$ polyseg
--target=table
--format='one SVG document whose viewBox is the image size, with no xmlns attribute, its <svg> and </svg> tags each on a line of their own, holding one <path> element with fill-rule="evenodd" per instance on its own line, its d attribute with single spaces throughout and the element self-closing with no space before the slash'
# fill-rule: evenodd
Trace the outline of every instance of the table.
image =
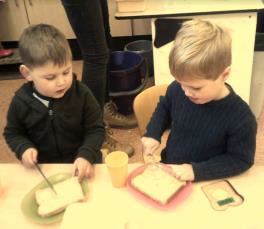
<svg viewBox="0 0 264 229">
<path fill-rule="evenodd" d="M 216 211 L 212 209 L 207 199 L 201 189 L 202 186 L 216 181 L 194 183 L 192 193 L 185 202 L 166 212 L 156 209 L 134 197 L 126 188 L 117 189 L 112 187 L 105 164 L 95 165 L 95 178 L 90 180 L 89 189 L 89 200 L 85 204 L 89 207 L 94 205 L 101 215 L 96 214 L 95 207 L 89 208 L 85 214 L 88 220 L 92 218 L 100 219 L 104 220 L 106 211 L 112 218 L 116 217 L 121 220 L 139 221 L 144 222 L 147 228 L 164 228 L 168 229 L 173 228 L 194 228 L 198 229 L 211 228 L 218 229 L 222 228 L 229 229 L 233 228 L 246 229 L 264 229 L 263 211 L 264 201 L 263 195 L 264 187 L 264 166 L 254 166 L 246 172 L 238 176 L 227 179 L 245 199 L 244 203 L 238 207 L 230 207 L 225 211 Z M 25 169 L 21 164 L 0 164 L 0 178 L 2 186 L 5 190 L 5 194 L 0 196 L 0 224 L 2 229 L 14 229 L 18 228 L 37 229 L 49 228 L 54 229 L 60 228 L 61 223 L 54 224 L 45 226 L 32 223 L 22 215 L 20 208 L 21 201 L 26 194 L 31 189 L 42 180 L 39 173 L 35 170 Z M 49 176 L 62 172 L 71 172 L 71 165 L 61 164 L 45 164 L 41 166 L 45 174 Z M 142 164 L 129 164 L 129 170 L 130 172 Z M 78 229 L 81 229 L 81 223 Z M 131 227 L 128 229 L 136 229 Z"/>
<path fill-rule="evenodd" d="M 213 21 L 230 29 L 233 41 L 232 46 L 232 68 L 230 77 L 227 81 L 232 85 L 238 95 L 249 104 L 252 69 L 257 17 L 257 11 L 262 10 L 264 7 L 262 0 L 199 0 L 146 0 L 146 8 L 144 12 L 115 13 L 115 17 L 118 19 L 133 19 L 152 18 L 151 22 L 152 28 L 152 35 L 153 41 L 157 37 L 155 23 L 158 18 L 187 19 L 196 18 Z M 170 73 L 168 63 L 168 56 L 173 42 L 169 42 L 169 43 L 159 48 L 153 46 L 154 64 L 154 73 L 155 84 L 168 84 L 174 80 Z"/>
</svg>

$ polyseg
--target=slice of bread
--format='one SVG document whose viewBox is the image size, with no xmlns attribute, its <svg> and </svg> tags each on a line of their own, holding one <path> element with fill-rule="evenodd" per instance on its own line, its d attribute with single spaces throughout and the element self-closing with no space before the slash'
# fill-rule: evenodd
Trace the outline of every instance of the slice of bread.
<svg viewBox="0 0 264 229">
<path fill-rule="evenodd" d="M 46 217 L 51 216 L 63 211 L 68 205 L 72 203 L 77 202 L 84 200 L 84 196 L 81 185 L 80 184 L 77 177 L 73 177 L 68 179 L 54 185 L 54 189 L 56 190 L 57 194 L 53 193 L 51 189 L 49 188 L 41 189 L 36 191 L 35 196 L 36 201 L 39 206 L 38 209 L 38 214 L 43 217 Z"/>
<path fill-rule="evenodd" d="M 169 173 L 160 167 L 155 168 L 147 167 L 146 168 L 142 173 L 137 176 L 134 177 L 131 181 L 131 185 L 144 194 L 159 203 L 163 205 L 167 204 L 172 197 L 184 186 L 186 185 L 186 181 L 180 181 Z"/>
</svg>

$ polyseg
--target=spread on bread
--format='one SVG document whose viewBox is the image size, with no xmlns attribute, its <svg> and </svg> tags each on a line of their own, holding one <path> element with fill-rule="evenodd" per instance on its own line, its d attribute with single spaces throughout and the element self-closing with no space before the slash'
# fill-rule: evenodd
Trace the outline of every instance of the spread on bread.
<svg viewBox="0 0 264 229">
<path fill-rule="evenodd" d="M 134 177 L 131 181 L 131 185 L 139 191 L 157 202 L 163 205 L 167 204 L 169 201 L 179 189 L 186 185 L 186 182 L 180 181 L 176 178 L 160 167 L 154 169 L 150 167 L 146 167 L 146 169 L 140 174 Z"/>
<path fill-rule="evenodd" d="M 84 200 L 84 196 L 81 185 L 80 184 L 77 177 L 72 177 L 56 184 L 54 184 L 54 190 L 55 188 L 57 194 L 56 194 L 50 190 L 50 188 L 41 189 L 36 191 L 35 196 L 36 203 L 38 204 L 38 214 L 43 217 L 51 216 L 61 212 L 70 204 L 76 202 Z"/>
</svg>

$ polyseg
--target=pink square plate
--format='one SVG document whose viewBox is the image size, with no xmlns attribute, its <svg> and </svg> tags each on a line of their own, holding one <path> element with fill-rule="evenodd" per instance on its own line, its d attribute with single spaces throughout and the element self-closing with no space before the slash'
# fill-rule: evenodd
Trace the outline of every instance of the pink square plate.
<svg viewBox="0 0 264 229">
<path fill-rule="evenodd" d="M 162 210 L 168 210 L 178 205 L 183 202 L 188 198 L 192 191 L 192 182 L 187 182 L 185 186 L 183 187 L 171 197 L 169 201 L 164 205 L 153 199 L 148 196 L 142 192 L 132 185 L 131 180 L 135 177 L 141 174 L 147 166 L 148 165 L 142 165 L 134 170 L 130 173 L 127 179 L 127 187 L 129 191 L 141 201 L 146 203 L 156 208 L 158 208 Z M 163 170 L 167 172 L 172 175 L 173 175 L 173 173 L 172 169 L 169 165 L 161 164 Z"/>
</svg>

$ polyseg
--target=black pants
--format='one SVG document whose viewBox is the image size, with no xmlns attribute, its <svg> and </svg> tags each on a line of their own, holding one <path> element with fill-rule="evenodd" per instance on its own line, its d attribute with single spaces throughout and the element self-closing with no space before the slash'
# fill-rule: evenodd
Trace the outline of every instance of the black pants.
<svg viewBox="0 0 264 229">
<path fill-rule="evenodd" d="M 111 48 L 111 38 L 109 22 L 109 17 L 107 0 L 61 0 L 70 23 L 75 34 L 81 50 L 83 58 L 83 63 L 82 82 L 86 84 L 91 90 L 101 107 L 103 107 L 104 103 L 109 100 L 108 77 L 107 68 L 109 56 L 109 48 Z"/>
</svg>

